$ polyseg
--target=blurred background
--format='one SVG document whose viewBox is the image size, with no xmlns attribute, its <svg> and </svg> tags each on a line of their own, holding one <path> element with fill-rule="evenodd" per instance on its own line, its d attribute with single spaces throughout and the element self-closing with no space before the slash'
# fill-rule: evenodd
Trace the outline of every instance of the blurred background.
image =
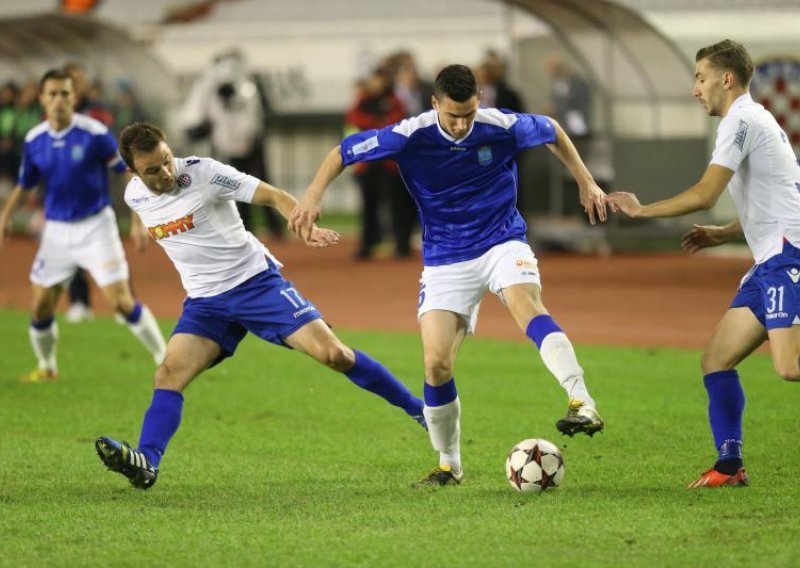
<svg viewBox="0 0 800 568">
<path fill-rule="evenodd" d="M 346 132 L 385 125 L 429 109 L 431 83 L 439 67 L 456 62 L 472 66 L 482 86 L 482 104 L 555 116 L 570 134 L 596 177 L 605 188 L 636 190 L 644 202 L 677 193 L 698 179 L 708 162 L 715 124 L 692 98 L 694 51 L 726 37 L 745 43 L 758 65 L 752 94 L 773 112 L 800 150 L 800 2 L 794 0 L 407 0 L 136 0 L 30 0 L 0 3 L 0 201 L 12 189 L 23 134 L 42 118 L 36 102 L 36 81 L 46 69 L 73 63 L 81 110 L 99 119 L 117 131 L 132 121 L 146 119 L 164 126 L 177 154 L 214 155 L 297 195 L 303 191 L 324 155 Z M 691 219 L 633 222 L 614 218 L 606 227 L 589 229 L 578 206 L 576 191 L 549 152 L 535 151 L 520 156 L 520 208 L 527 218 L 537 248 L 607 253 L 617 250 L 678 247 L 675 237 L 693 221 L 727 221 L 736 213 L 726 195 L 713 210 Z M 360 235 L 355 255 L 362 260 L 382 255 L 408 256 L 415 246 L 414 213 L 390 163 L 343 175 L 326 197 L 326 213 Z M 264 240 L 284 238 L 281 220 L 243 210 L 248 225 Z M 35 204 L 18 213 L 16 229 L 35 232 L 38 224 Z"/>
</svg>

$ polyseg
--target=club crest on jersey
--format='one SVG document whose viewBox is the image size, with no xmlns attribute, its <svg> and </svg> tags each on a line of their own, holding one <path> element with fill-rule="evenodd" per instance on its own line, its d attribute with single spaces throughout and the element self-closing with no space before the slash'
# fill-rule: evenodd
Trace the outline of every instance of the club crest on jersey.
<svg viewBox="0 0 800 568">
<path fill-rule="evenodd" d="M 176 182 L 177 186 L 181 188 L 185 188 L 190 186 L 192 182 L 192 178 L 189 174 L 183 173 L 178 176 Z"/>
<path fill-rule="evenodd" d="M 483 146 L 478 149 L 478 161 L 480 165 L 489 165 L 492 161 L 492 154 L 490 146 Z"/>
<path fill-rule="evenodd" d="M 799 281 L 800 283 L 800 271 L 798 268 L 794 267 L 787 271 L 788 275 L 794 284 L 798 284 Z"/>
<path fill-rule="evenodd" d="M 755 66 L 753 79 L 751 83 L 751 93 L 754 101 L 761 104 L 772 113 L 778 123 L 785 132 L 787 137 L 795 152 L 800 151 L 800 99 L 798 92 L 800 88 L 800 59 L 788 56 L 769 57 Z"/>
<path fill-rule="evenodd" d="M 85 155 L 85 150 L 84 146 L 80 145 L 73 145 L 70 150 L 71 156 L 72 161 L 79 162 L 83 160 Z"/>
<path fill-rule="evenodd" d="M 152 227 L 148 227 L 148 231 L 150 235 L 154 240 L 158 240 L 186 232 L 194 228 L 193 219 L 193 214 L 189 214 L 181 218 L 159 225 Z"/>
</svg>

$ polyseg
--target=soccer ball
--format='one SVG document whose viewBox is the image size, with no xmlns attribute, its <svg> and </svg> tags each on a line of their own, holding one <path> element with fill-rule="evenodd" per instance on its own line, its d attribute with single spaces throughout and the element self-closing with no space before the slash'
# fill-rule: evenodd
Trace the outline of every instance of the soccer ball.
<svg viewBox="0 0 800 568">
<path fill-rule="evenodd" d="M 562 481 L 565 473 L 564 460 L 558 448 L 551 442 L 541 439 L 526 439 L 516 444 L 509 453 L 506 460 L 506 475 L 509 482 L 514 489 L 523 492 L 539 492 L 551 488 L 556 488 Z"/>
</svg>

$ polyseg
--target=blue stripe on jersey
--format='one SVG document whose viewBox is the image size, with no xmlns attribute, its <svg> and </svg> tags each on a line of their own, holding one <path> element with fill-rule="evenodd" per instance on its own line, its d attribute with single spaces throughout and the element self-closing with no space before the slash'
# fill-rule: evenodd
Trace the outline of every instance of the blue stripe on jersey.
<svg viewBox="0 0 800 568">
<path fill-rule="evenodd" d="M 29 131 L 26 137 L 22 162 L 19 173 L 18 182 L 23 188 L 30 189 L 36 187 L 41 181 L 44 185 L 44 210 L 46 219 L 62 221 L 75 221 L 96 213 L 110 204 L 108 172 L 109 167 L 120 174 L 126 167 L 118 155 L 116 141 L 106 127 L 96 120 L 76 113 L 71 124 L 66 130 L 56 133 L 51 130 L 47 122 L 42 123 Z"/>
<path fill-rule="evenodd" d="M 521 150 L 555 142 L 555 128 L 546 116 L 507 113 L 494 109 L 479 109 L 471 132 L 463 140 L 455 141 L 440 129 L 435 109 L 383 129 L 364 131 L 345 138 L 341 144 L 341 153 L 344 166 L 357 162 L 390 159 L 397 162 L 406 186 L 416 202 L 423 235 L 423 261 L 426 266 L 444 265 L 479 257 L 495 245 L 512 240 L 526 241 L 526 224 L 516 209 L 517 185 L 516 156 Z"/>
</svg>

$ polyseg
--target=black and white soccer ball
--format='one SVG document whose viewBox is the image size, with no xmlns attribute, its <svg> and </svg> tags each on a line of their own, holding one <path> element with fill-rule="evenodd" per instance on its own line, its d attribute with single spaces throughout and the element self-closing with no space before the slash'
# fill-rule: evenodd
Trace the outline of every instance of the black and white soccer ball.
<svg viewBox="0 0 800 568">
<path fill-rule="evenodd" d="M 514 446 L 508 455 L 506 461 L 506 473 L 508 481 L 514 489 L 523 492 L 538 492 L 558 487 L 564 478 L 565 473 L 564 460 L 556 445 L 546 440 L 533 438 L 521 441 Z"/>
</svg>

